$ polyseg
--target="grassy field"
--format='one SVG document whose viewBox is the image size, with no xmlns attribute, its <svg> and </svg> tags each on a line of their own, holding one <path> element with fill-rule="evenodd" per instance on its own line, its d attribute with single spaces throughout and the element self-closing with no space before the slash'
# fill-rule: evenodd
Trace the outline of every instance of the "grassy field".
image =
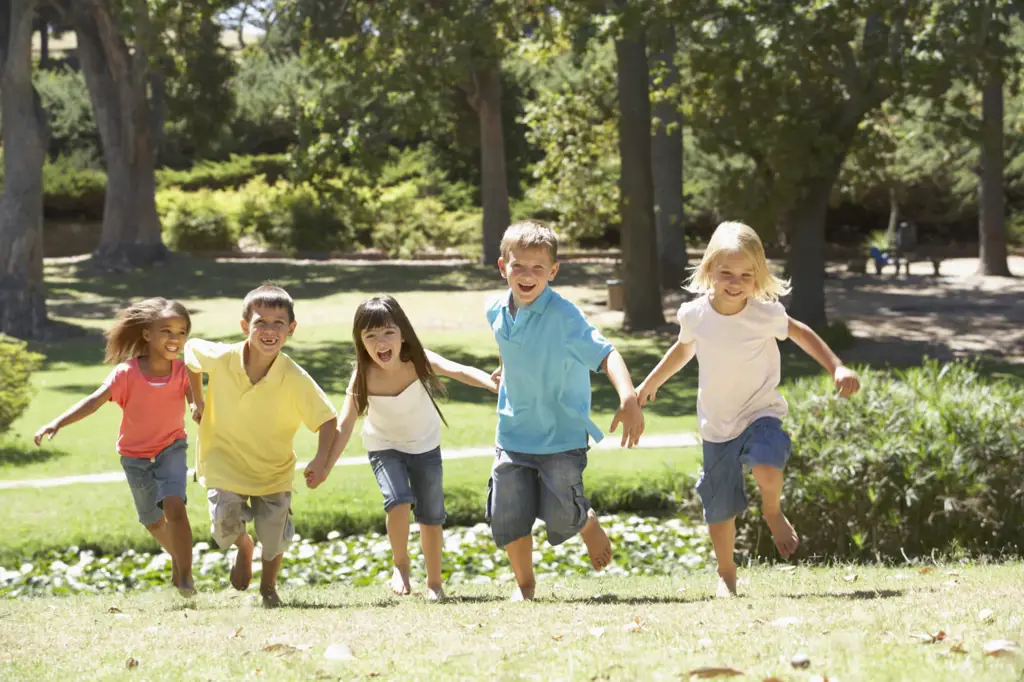
<svg viewBox="0 0 1024 682">
<path fill-rule="evenodd" d="M 743 571 L 742 599 L 712 600 L 713 574 L 704 572 L 661 578 L 579 578 L 542 583 L 537 603 L 507 603 L 508 585 L 466 586 L 455 590 L 449 603 L 433 605 L 416 596 L 400 600 L 385 594 L 381 585 L 367 588 L 284 588 L 285 607 L 275 611 L 259 609 L 254 595 L 228 591 L 200 595 L 189 608 L 168 590 L 133 595 L 14 600 L 0 603 L 0 669 L 6 679 L 296 679 L 433 679 L 688 680 L 700 668 L 732 668 L 747 679 L 872 681 L 923 680 L 1020 680 L 1023 659 L 1003 648 L 1003 655 L 985 654 L 999 639 L 1020 642 L 1024 635 L 1021 604 L 1024 565 L 955 566 L 884 568 L 751 569 Z M 803 654 L 807 667 L 793 667 L 794 657 Z"/>
</svg>

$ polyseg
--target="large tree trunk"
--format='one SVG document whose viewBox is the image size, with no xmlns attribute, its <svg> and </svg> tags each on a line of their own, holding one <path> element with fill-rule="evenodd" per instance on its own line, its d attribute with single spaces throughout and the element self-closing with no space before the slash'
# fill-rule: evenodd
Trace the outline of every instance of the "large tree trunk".
<svg viewBox="0 0 1024 682">
<path fill-rule="evenodd" d="M 683 188 L 683 118 L 675 98 L 662 96 L 652 105 L 656 124 L 651 141 L 658 258 L 661 284 L 665 289 L 674 289 L 680 286 L 686 275 L 687 258 L 685 238 Z M 676 35 L 673 26 L 666 26 L 660 36 L 660 49 L 652 55 L 659 67 L 656 72 L 662 75 L 655 87 L 660 90 L 671 90 L 679 83 L 679 72 L 675 63 Z"/>
<path fill-rule="evenodd" d="M 500 254 L 500 241 L 510 222 L 510 215 L 507 173 L 501 107 L 502 90 L 500 64 L 493 63 L 473 70 L 473 85 L 467 89 L 470 103 L 478 115 L 481 149 L 481 186 L 483 217 L 482 235 L 483 241 L 482 264 L 495 264 Z"/>
<path fill-rule="evenodd" d="M 789 244 L 787 271 L 791 279 L 792 296 L 788 310 L 790 315 L 816 329 L 824 329 L 827 325 L 825 298 L 825 262 L 824 258 L 825 232 L 824 228 L 830 194 L 838 171 L 824 177 L 811 178 L 801 187 L 800 198 L 787 217 Z M 836 167 L 842 164 L 841 159 Z"/>
<path fill-rule="evenodd" d="M 2 108 L 4 163 L 4 184 L 0 204 L 0 332 L 20 338 L 40 338 L 46 322 L 45 289 L 43 281 L 42 196 L 42 170 L 47 146 L 48 130 L 44 111 L 32 81 L 32 56 L 31 49 L 35 0 L 0 0 L 0 104 Z"/>
<path fill-rule="evenodd" d="M 982 130 L 980 155 L 981 175 L 979 186 L 979 263 L 978 274 L 989 276 L 1010 276 L 1007 258 L 1003 180 L 1004 172 L 1003 126 L 1004 118 L 1003 74 L 999 67 L 989 69 L 982 95 Z"/>
<path fill-rule="evenodd" d="M 657 235 L 654 216 L 651 147 L 651 114 L 648 67 L 644 34 L 638 30 L 616 41 L 618 98 L 620 110 L 619 129 L 619 146 L 621 162 L 620 192 L 621 238 L 625 326 L 632 330 L 654 329 L 664 324 L 657 253 Z"/>
<path fill-rule="evenodd" d="M 162 241 L 161 228 L 155 201 L 155 168 L 157 133 L 154 129 L 160 113 L 153 110 L 147 92 L 149 76 L 145 44 L 140 39 L 131 50 L 126 44 L 120 27 L 105 0 L 78 0 L 72 4 L 80 58 L 102 141 L 108 179 L 100 243 L 93 255 L 97 264 L 103 267 L 121 270 L 147 266 L 165 258 L 168 252 Z M 133 20 L 139 33 L 145 35 L 148 30 L 148 10 L 145 0 L 135 0 Z"/>
</svg>

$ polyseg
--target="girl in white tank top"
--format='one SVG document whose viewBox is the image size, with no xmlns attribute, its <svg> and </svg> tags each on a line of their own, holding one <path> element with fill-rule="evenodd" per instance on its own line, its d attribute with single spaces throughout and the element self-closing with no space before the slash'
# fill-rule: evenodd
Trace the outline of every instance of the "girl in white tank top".
<svg viewBox="0 0 1024 682">
<path fill-rule="evenodd" d="M 327 462 L 318 467 L 311 464 L 306 471 L 307 485 L 315 488 L 325 479 L 350 440 L 358 417 L 364 416 L 362 437 L 384 498 L 388 534 L 395 564 L 390 586 L 397 595 L 410 595 L 408 542 L 411 509 L 415 508 L 427 574 L 427 599 L 436 600 L 443 597 L 441 575 L 442 528 L 444 514 L 440 448 L 442 415 L 433 396 L 445 393 L 438 375 L 497 393 L 498 383 L 484 371 L 452 362 L 423 347 L 399 303 L 391 296 L 375 296 L 363 302 L 354 314 L 353 337 L 357 361 L 340 414 L 337 433 Z"/>
</svg>

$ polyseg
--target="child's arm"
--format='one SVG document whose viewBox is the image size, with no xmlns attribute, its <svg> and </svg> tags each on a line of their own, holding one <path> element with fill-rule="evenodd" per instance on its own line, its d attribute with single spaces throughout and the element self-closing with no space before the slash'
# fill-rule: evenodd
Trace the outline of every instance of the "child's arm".
<svg viewBox="0 0 1024 682">
<path fill-rule="evenodd" d="M 499 351 L 499 360 L 498 367 L 491 373 L 490 377 L 493 382 L 496 386 L 500 386 L 500 382 L 502 377 L 503 367 L 503 362 Z"/>
<path fill-rule="evenodd" d="M 859 391 L 860 386 L 859 379 L 856 373 L 844 366 L 839 357 L 835 354 L 818 334 L 805 324 L 790 317 L 788 321 L 788 337 L 810 356 L 816 360 L 833 378 L 841 396 L 847 397 Z"/>
<path fill-rule="evenodd" d="M 602 362 L 602 367 L 619 396 L 620 400 L 620 406 L 615 415 L 611 424 L 610 432 L 614 433 L 619 423 L 623 424 L 623 432 L 620 446 L 632 448 L 638 443 L 644 429 L 644 418 L 637 399 L 637 394 L 632 382 L 628 369 L 620 353 L 616 350 L 612 350 Z"/>
<path fill-rule="evenodd" d="M 653 402 L 657 392 L 666 381 L 680 371 L 695 356 L 695 343 L 684 344 L 677 340 L 637 389 L 639 405 L 643 407 L 649 402 Z"/>
<path fill-rule="evenodd" d="M 498 389 L 498 384 L 493 377 L 482 370 L 457 363 L 446 359 L 430 350 L 426 350 L 427 358 L 433 370 L 437 375 L 447 377 L 468 385 L 484 388 L 496 393 Z"/>
<path fill-rule="evenodd" d="M 201 372 L 195 372 L 188 368 L 187 372 L 189 381 L 189 387 L 187 391 L 187 398 L 191 406 L 192 418 L 197 424 L 200 423 L 205 406 L 204 392 Z"/>
<path fill-rule="evenodd" d="M 304 472 L 308 488 L 315 488 L 325 481 L 350 440 L 358 416 L 355 399 L 352 393 L 355 381 L 354 372 L 340 413 L 330 433 L 330 439 L 324 448 L 324 443 L 326 439 L 324 427 L 320 431 L 320 444 L 316 458 L 308 464 Z"/>
<path fill-rule="evenodd" d="M 52 440 L 61 428 L 65 427 L 93 414 L 104 404 L 111 399 L 111 389 L 109 384 L 104 384 L 92 394 L 81 400 L 64 413 L 38 430 L 34 436 L 35 445 L 40 446 L 43 437 L 48 435 L 48 440 Z"/>
</svg>

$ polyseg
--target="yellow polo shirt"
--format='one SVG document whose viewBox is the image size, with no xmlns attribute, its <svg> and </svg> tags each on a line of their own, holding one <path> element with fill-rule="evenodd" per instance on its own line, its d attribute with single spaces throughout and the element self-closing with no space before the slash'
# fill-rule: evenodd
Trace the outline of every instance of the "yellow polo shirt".
<svg viewBox="0 0 1024 682">
<path fill-rule="evenodd" d="M 292 441 L 302 424 L 315 433 L 325 423 L 336 416 L 334 406 L 312 377 L 284 353 L 280 353 L 265 376 L 254 386 L 245 371 L 243 350 L 246 342 L 227 344 L 191 339 L 185 346 L 185 363 L 190 370 L 209 374 L 204 413 L 200 424 L 197 448 L 197 469 L 200 483 L 207 488 L 221 489 L 244 495 L 264 495 L 292 490 L 296 459 Z"/>
</svg>

